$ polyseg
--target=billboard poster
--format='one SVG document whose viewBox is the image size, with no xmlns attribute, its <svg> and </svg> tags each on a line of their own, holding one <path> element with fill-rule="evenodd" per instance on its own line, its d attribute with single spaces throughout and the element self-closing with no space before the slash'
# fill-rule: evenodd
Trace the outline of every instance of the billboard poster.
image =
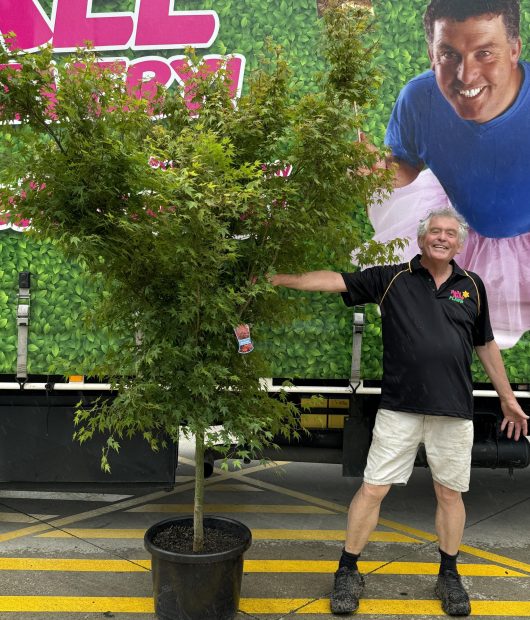
<svg viewBox="0 0 530 620">
<path fill-rule="evenodd" d="M 469 29 L 435 27 L 428 44 L 423 19 L 428 0 L 357 0 L 373 13 L 376 26 L 371 43 L 378 45 L 378 62 L 385 76 L 376 103 L 367 113 L 366 138 L 377 146 L 389 148 L 414 178 L 369 205 L 352 205 L 366 236 L 382 241 L 405 236 L 411 240 L 402 257 L 407 261 L 419 251 L 415 241 L 417 222 L 428 209 L 451 203 L 470 223 L 470 236 L 457 260 L 461 267 L 479 273 L 487 287 L 493 326 L 511 381 L 527 382 L 530 377 L 530 187 L 526 151 L 530 146 L 530 69 L 524 58 L 530 58 L 530 0 L 521 0 L 519 16 L 492 15 L 486 22 L 488 37 Z M 234 98 L 245 88 L 245 76 L 256 66 L 267 36 L 283 46 L 298 85 L 311 88 L 311 77 L 322 64 L 315 51 L 319 18 L 327 0 L 199 0 L 0 0 L 0 33 L 15 32 L 17 46 L 37 53 L 41 45 L 52 44 L 58 57 L 91 40 L 105 62 L 122 62 L 132 83 L 141 79 L 146 90 L 153 81 L 178 89 L 184 74 L 194 69 L 183 62 L 184 49 L 191 44 L 213 64 L 230 57 Z M 15 297 L 19 271 L 29 270 L 35 273 L 34 319 L 30 333 L 31 371 L 44 374 L 59 358 L 72 367 L 112 344 L 114 335 L 92 333 L 80 322 L 85 308 L 90 306 L 90 289 L 77 266 L 66 263 L 50 245 L 37 243 L 21 233 L 28 224 L 5 217 L 0 223 L 0 325 L 8 334 L 0 346 L 0 373 L 10 373 L 16 361 Z M 262 345 L 273 347 L 276 377 L 348 378 L 351 360 L 350 312 L 328 295 L 312 295 L 300 317 L 287 329 L 264 334 Z M 369 307 L 363 347 L 363 376 L 376 379 L 381 375 L 380 326 L 376 310 Z M 0 183 L 3 162 L 16 152 L 16 133 L 21 129 L 13 125 L 0 149 Z M 508 0 L 488 5 L 519 5 Z M 479 4 L 454 1 L 450 4 L 465 6 Z M 477 364 L 476 379 L 483 379 Z"/>
<path fill-rule="evenodd" d="M 398 179 L 396 191 L 380 204 L 372 206 L 370 213 L 376 239 L 383 241 L 399 236 L 414 239 L 418 216 L 432 208 L 451 203 L 470 225 L 469 237 L 457 261 L 461 267 L 479 274 L 486 284 L 494 333 L 499 346 L 504 349 L 512 348 L 530 328 L 530 181 L 527 171 L 525 151 L 530 147 L 530 122 L 529 65 L 524 61 L 526 45 L 518 35 L 524 36 L 527 17 L 524 4 L 514 1 L 488 3 L 499 14 L 473 15 L 482 3 L 433 2 L 427 12 L 427 2 L 400 3 L 399 11 L 388 2 L 378 3 L 378 19 L 385 36 L 383 55 L 396 78 L 383 95 L 386 105 L 379 122 L 386 125 L 384 140 L 398 161 L 414 171 L 408 178 Z M 403 258 L 407 260 L 419 251 L 413 240 Z"/>
</svg>

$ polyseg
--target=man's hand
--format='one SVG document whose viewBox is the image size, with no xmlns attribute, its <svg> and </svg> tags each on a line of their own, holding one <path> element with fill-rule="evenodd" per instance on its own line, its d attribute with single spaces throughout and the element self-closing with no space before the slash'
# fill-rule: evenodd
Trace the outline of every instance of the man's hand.
<svg viewBox="0 0 530 620">
<path fill-rule="evenodd" d="M 370 168 L 366 167 L 362 167 L 358 169 L 358 173 L 362 176 L 367 176 L 370 174 L 375 173 L 379 170 L 385 170 L 389 168 L 389 162 L 390 158 L 385 156 L 381 156 Z M 368 141 L 364 132 L 359 132 L 359 140 L 365 147 L 368 152 L 380 154 L 379 150 L 375 145 Z"/>
<path fill-rule="evenodd" d="M 504 417 L 501 426 L 501 431 L 507 430 L 507 438 L 513 438 L 517 441 L 522 436 L 528 435 L 528 422 L 529 416 L 525 414 L 515 397 L 508 380 L 500 351 L 496 343 L 494 339 L 483 346 L 476 346 L 475 349 L 480 360 L 493 385 L 499 396 Z"/>
<path fill-rule="evenodd" d="M 506 429 L 506 434 L 508 438 L 514 438 L 517 442 L 520 437 L 528 435 L 528 422 L 529 416 L 524 413 L 518 402 L 514 399 L 509 401 L 501 401 L 501 407 L 503 412 L 504 418 L 501 424 L 501 433 Z"/>
<path fill-rule="evenodd" d="M 412 166 L 403 160 L 391 155 L 381 156 L 370 168 L 362 167 L 358 171 L 363 177 L 383 169 L 392 170 L 394 175 L 392 184 L 394 188 L 398 188 L 403 187 L 413 182 L 419 174 L 422 168 L 418 169 Z M 372 153 L 380 153 L 378 149 L 366 139 L 366 135 L 361 131 L 359 135 L 360 140 L 365 146 L 368 151 Z"/>
</svg>

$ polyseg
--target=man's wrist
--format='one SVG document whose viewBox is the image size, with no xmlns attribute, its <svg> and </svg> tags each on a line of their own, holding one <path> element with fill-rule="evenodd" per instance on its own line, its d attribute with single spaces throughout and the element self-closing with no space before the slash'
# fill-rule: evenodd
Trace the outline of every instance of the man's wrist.
<svg viewBox="0 0 530 620">
<path fill-rule="evenodd" d="M 510 404 L 517 403 L 517 400 L 514 393 L 513 393 L 510 388 L 510 392 L 508 392 L 498 393 L 499 399 L 502 405 L 503 404 Z"/>
</svg>

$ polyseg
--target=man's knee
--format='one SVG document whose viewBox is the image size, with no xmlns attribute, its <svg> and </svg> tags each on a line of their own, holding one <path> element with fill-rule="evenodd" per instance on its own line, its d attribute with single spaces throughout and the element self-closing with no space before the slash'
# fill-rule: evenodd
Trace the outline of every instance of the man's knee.
<svg viewBox="0 0 530 620">
<path fill-rule="evenodd" d="M 389 491 L 392 485 L 375 485 L 365 482 L 364 481 L 359 491 L 361 498 L 366 501 L 374 504 L 381 503 L 382 501 Z"/>
<path fill-rule="evenodd" d="M 452 489 L 434 481 L 434 488 L 438 503 L 444 504 L 449 506 L 454 505 L 459 505 L 462 501 L 462 492 Z"/>
</svg>

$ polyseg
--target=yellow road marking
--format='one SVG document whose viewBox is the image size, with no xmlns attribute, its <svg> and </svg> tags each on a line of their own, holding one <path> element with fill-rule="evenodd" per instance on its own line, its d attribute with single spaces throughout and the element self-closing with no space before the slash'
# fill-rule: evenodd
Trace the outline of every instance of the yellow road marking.
<svg viewBox="0 0 530 620">
<path fill-rule="evenodd" d="M 314 600 L 308 599 L 249 599 L 241 599 L 240 610 L 250 614 L 296 613 L 301 615 L 306 614 L 331 614 L 329 600 L 325 599 Z M 423 615 L 444 616 L 440 602 L 435 600 L 394 600 L 362 599 L 357 614 L 372 615 Z M 492 616 L 517 618 L 530 617 L 530 602 L 502 601 L 472 601 L 472 615 Z"/>
<path fill-rule="evenodd" d="M 459 549 L 464 552 L 488 560 L 508 566 L 511 566 L 530 573 L 530 564 L 521 562 L 514 559 L 489 552 L 465 545 L 461 545 Z"/>
<path fill-rule="evenodd" d="M 0 535 L 0 542 L 4 542 L 18 538 L 34 535 L 51 529 L 51 525 L 43 523 L 41 524 L 16 530 L 6 533 Z"/>
<path fill-rule="evenodd" d="M 100 528 L 67 528 L 63 530 L 54 530 L 38 535 L 39 538 L 69 538 L 73 537 L 92 539 L 143 539 L 146 529 L 122 529 Z"/>
<path fill-rule="evenodd" d="M 93 613 L 154 613 L 154 606 L 152 597 L 71 597 L 49 596 L 0 596 L 0 612 L 44 613 L 48 612 Z M 330 614 L 329 599 L 266 599 L 248 598 L 240 600 L 240 610 L 246 613 L 263 614 L 278 614 L 294 613 L 298 615 L 309 614 Z M 357 613 L 363 615 L 422 615 L 443 616 L 439 600 L 394 600 L 362 599 Z M 530 617 L 530 602 L 504 601 L 472 601 L 472 615 L 519 618 Z"/>
<path fill-rule="evenodd" d="M 410 534 L 422 539 L 433 542 L 437 540 L 437 536 L 431 533 L 416 529 L 408 526 L 388 519 L 380 518 L 379 520 L 379 524 L 396 530 Z"/>
<path fill-rule="evenodd" d="M 245 560 L 244 567 L 245 572 L 272 573 L 334 573 L 337 568 L 337 561 L 274 560 Z M 362 574 L 370 573 L 390 575 L 437 575 L 439 570 L 439 563 L 419 562 L 403 562 L 359 561 L 359 568 Z M 480 576 L 519 577 L 526 578 L 529 576 L 515 571 L 510 571 L 496 565 L 488 564 L 458 564 L 460 574 L 467 576 Z"/>
<path fill-rule="evenodd" d="M 252 529 L 253 540 L 285 540 L 316 541 L 345 541 L 345 530 L 314 530 L 304 529 L 300 530 L 280 529 Z M 55 530 L 37 535 L 43 538 L 69 538 L 73 536 L 85 539 L 143 539 L 146 529 L 80 528 L 66 528 L 62 530 Z M 420 544 L 424 542 L 396 532 L 376 531 L 370 535 L 370 542 L 405 543 L 412 543 Z"/>
<path fill-rule="evenodd" d="M 317 506 L 305 505 L 249 504 L 250 505 L 238 504 L 206 504 L 204 507 L 205 513 L 254 513 L 263 514 L 267 513 L 272 514 L 334 514 L 329 510 Z M 145 504 L 128 510 L 127 512 L 144 513 L 163 513 L 186 514 L 193 514 L 193 504 Z"/>
<path fill-rule="evenodd" d="M 229 483 L 220 483 L 222 484 L 217 484 L 210 489 L 209 488 L 209 492 L 217 492 L 221 491 L 226 492 L 245 492 L 262 493 L 263 491 L 251 485 L 240 483 L 231 484 Z"/>
<path fill-rule="evenodd" d="M 194 488 L 195 483 L 192 481 L 180 485 L 171 491 L 162 491 L 130 499 L 107 506 L 57 519 L 52 520 L 47 523 L 43 523 L 5 533 L 0 535 L 0 543 L 19 538 L 30 536 L 51 530 L 55 528 L 61 528 L 76 522 L 123 510 L 141 504 L 159 499 L 166 498 Z M 220 481 L 225 481 L 240 477 L 242 471 L 232 472 L 227 472 L 221 471 L 218 475 L 205 481 L 205 485 L 209 486 L 215 484 Z M 252 473 L 265 469 L 265 464 L 243 470 L 245 472 Z M 276 462 L 273 464 L 266 464 L 268 469 L 285 464 L 285 462 Z"/>
<path fill-rule="evenodd" d="M 316 530 L 302 529 L 298 530 L 280 529 L 256 529 L 251 531 L 254 540 L 289 540 L 320 541 L 324 540 L 329 541 L 345 541 L 345 530 Z M 379 531 L 373 531 L 369 539 L 372 542 L 412 543 L 420 544 L 424 542 L 395 532 Z"/>
<path fill-rule="evenodd" d="M 78 521 L 96 517 L 128 508 L 144 502 L 164 498 L 169 494 L 163 491 L 139 497 L 96 509 L 49 521 L 49 522 L 5 533 L 0 535 L 0 542 L 4 542 L 10 540 L 40 533 L 55 528 L 60 528 Z M 171 493 L 182 492 L 187 487 L 192 489 L 195 483 L 188 483 L 179 487 Z"/>
<path fill-rule="evenodd" d="M 194 483 L 190 482 L 182 485 L 170 492 L 160 492 L 116 503 L 110 506 L 54 520 L 47 524 L 40 524 L 0 535 L 0 542 L 48 531 L 60 527 L 82 520 L 125 509 L 129 507 L 176 494 L 192 488 Z M 250 478 L 247 482 L 254 486 L 299 499 L 316 506 L 323 507 L 329 512 L 335 512 L 346 513 L 348 507 L 303 493 L 261 481 Z M 463 544 L 461 550 L 471 555 L 530 572 L 530 565 L 502 556 L 483 551 Z M 104 538 L 113 537 L 118 538 L 143 537 L 144 530 L 100 530 L 70 529 L 71 534 L 88 532 L 95 538 L 100 537 Z M 379 523 L 400 532 L 405 532 L 423 540 L 432 541 L 438 540 L 433 534 L 412 528 L 403 524 L 381 518 Z M 237 478 L 265 469 L 262 465 L 233 472 L 227 472 L 215 469 L 220 474 L 206 481 L 206 485 L 210 486 L 224 480 Z M 47 537 L 66 537 L 71 535 L 67 532 L 47 532 L 39 535 Z M 394 534 L 389 532 L 375 532 L 373 536 L 385 536 Z M 285 461 L 266 465 L 267 468 L 284 465 Z M 193 464 L 189 459 L 182 458 L 179 460 Z M 259 538 L 259 529 L 254 534 L 255 539 Z M 343 540 L 344 535 L 341 531 L 341 537 L 336 539 Z M 260 532 L 271 532 L 272 530 L 263 530 Z M 324 539 L 311 537 L 315 540 Z"/>
<path fill-rule="evenodd" d="M 154 613 L 154 606 L 153 599 L 145 597 L 72 597 L 50 596 L 29 596 L 0 596 L 0 612 L 27 612 L 42 613 L 46 612 L 95 613 Z"/>
<path fill-rule="evenodd" d="M 290 463 L 289 461 L 268 461 L 258 465 L 229 471 L 219 467 L 214 467 L 214 472 L 218 474 L 227 474 L 231 477 L 239 477 L 269 469 L 277 468 Z M 179 462 L 185 464 L 195 467 L 195 460 L 183 456 L 179 456 Z"/>
<path fill-rule="evenodd" d="M 76 572 L 143 572 L 151 570 L 151 561 L 146 559 L 119 560 L 115 559 L 106 560 L 102 559 L 10 558 L 0 558 L 0 571 L 53 571 Z M 244 572 L 257 573 L 334 573 L 337 567 L 337 561 L 275 560 L 244 560 Z M 365 574 L 370 573 L 390 575 L 437 575 L 439 567 L 439 563 L 404 562 L 360 561 L 359 565 L 361 572 Z M 459 572 L 465 576 L 510 577 L 520 577 L 525 578 L 529 575 L 505 569 L 496 565 L 486 564 L 465 564 L 459 563 Z"/>
<path fill-rule="evenodd" d="M 270 483 L 252 478 L 247 478 L 245 482 L 260 488 L 268 490 L 300 500 L 304 502 L 322 507 L 332 512 L 344 513 L 348 513 L 348 506 L 334 502 L 315 497 L 302 492 L 296 491 Z M 286 463 L 278 462 L 277 465 L 280 466 Z M 222 470 L 216 468 L 215 472 L 221 472 Z M 249 470 L 242 470 L 243 474 Z"/>
<path fill-rule="evenodd" d="M 44 558 L 0 558 L 0 571 L 17 571 L 21 570 L 30 571 L 57 571 L 80 572 L 142 572 L 149 571 L 151 567 L 151 560 L 110 560 L 88 559 L 66 559 Z"/>
<path fill-rule="evenodd" d="M 57 517 L 57 515 L 41 515 L 37 514 L 31 515 L 27 515 L 22 513 L 10 512 L 0 512 L 0 522 L 11 523 L 31 523 L 35 524 L 39 521 L 52 519 Z"/>
<path fill-rule="evenodd" d="M 337 503 L 315 497 L 308 494 L 293 490 L 252 478 L 249 478 L 246 483 L 255 485 L 261 488 L 269 490 L 301 500 L 314 505 L 323 507 L 331 511 L 341 513 L 347 513 L 348 507 Z M 530 572 L 530 565 L 524 563 L 507 557 L 489 553 L 468 545 L 462 545 L 459 549 L 468 554 L 485 559 L 489 559 L 503 565 Z M 380 518 L 378 522 L 381 525 L 403 533 L 409 534 L 425 541 L 433 542 L 437 541 L 437 536 L 431 533 L 408 526 L 388 519 Z"/>
<path fill-rule="evenodd" d="M 530 564 L 526 563 L 501 555 L 485 551 L 475 547 L 467 545 L 460 545 L 459 550 L 470 555 L 491 561 L 530 573 Z M 389 520 L 380 518 L 379 521 L 380 524 L 393 529 L 411 534 L 420 538 L 424 538 L 428 540 L 436 541 L 437 537 L 426 532 Z"/>
</svg>

